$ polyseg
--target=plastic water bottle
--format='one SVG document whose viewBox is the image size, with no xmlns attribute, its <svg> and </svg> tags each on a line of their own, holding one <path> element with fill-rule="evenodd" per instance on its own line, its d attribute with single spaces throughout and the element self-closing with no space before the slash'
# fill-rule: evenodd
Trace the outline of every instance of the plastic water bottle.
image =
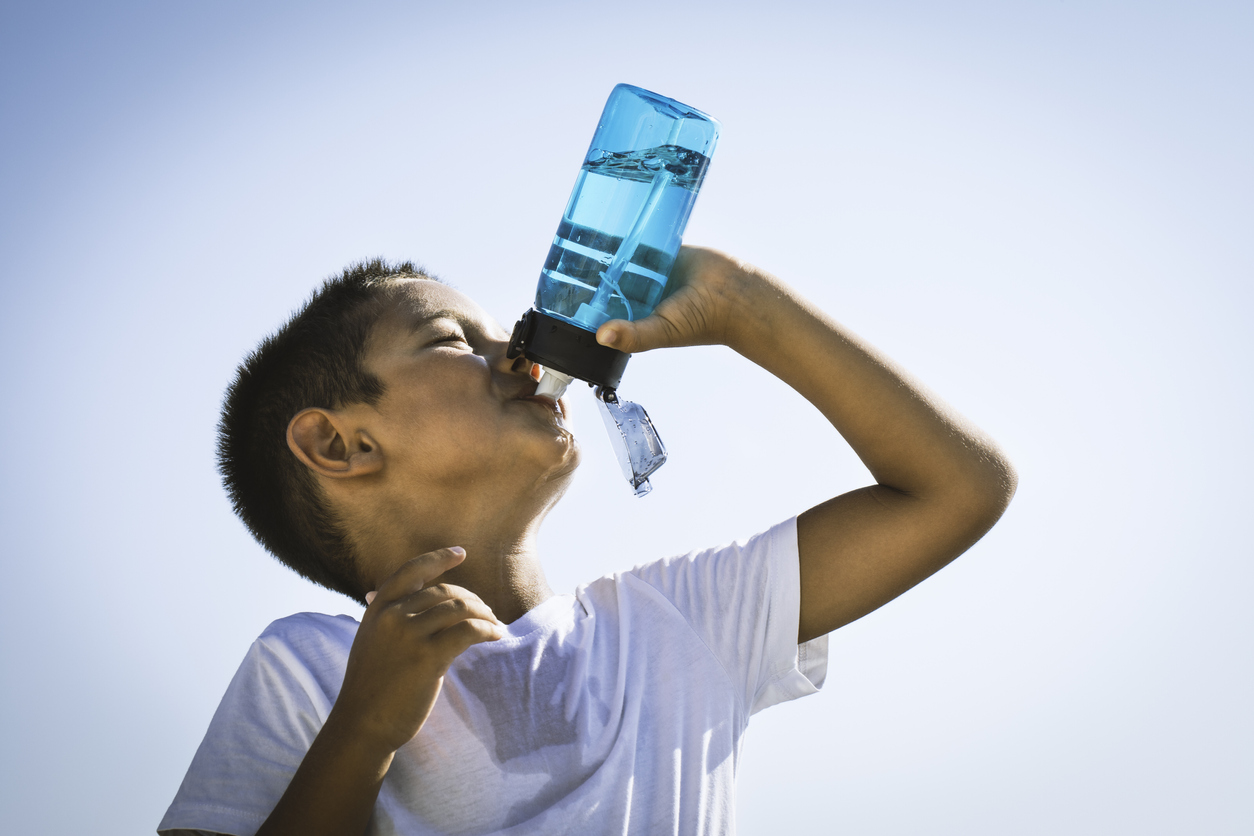
<svg viewBox="0 0 1254 836">
<path fill-rule="evenodd" d="M 517 324 L 511 342 L 511 357 L 522 353 L 546 369 L 537 393 L 559 398 L 574 377 L 595 385 L 608 426 L 615 422 L 626 446 L 617 452 L 638 493 L 648 492 L 647 474 L 665 462 L 665 452 L 645 412 L 636 404 L 618 400 L 615 393 L 630 355 L 595 343 L 595 330 L 609 319 L 638 320 L 650 315 L 662 298 L 689 218 L 718 139 L 719 125 L 711 116 L 669 98 L 624 83 L 615 87 L 607 102 L 540 275 L 534 305 Z"/>
<path fill-rule="evenodd" d="M 608 100 L 541 274 L 535 301 L 536 308 L 564 318 L 592 331 L 611 318 L 634 320 L 648 316 L 660 300 L 718 137 L 718 123 L 707 115 L 675 101 L 629 85 L 617 85 Z"/>
</svg>

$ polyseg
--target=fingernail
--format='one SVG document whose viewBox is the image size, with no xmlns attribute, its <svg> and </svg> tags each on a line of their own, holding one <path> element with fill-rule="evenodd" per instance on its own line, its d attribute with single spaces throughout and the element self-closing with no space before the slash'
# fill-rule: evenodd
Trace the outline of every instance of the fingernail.
<svg viewBox="0 0 1254 836">
<path fill-rule="evenodd" d="M 364 595 L 367 605 L 373 602 L 373 601 L 377 595 L 377 591 L 369 591 Z"/>
<path fill-rule="evenodd" d="M 458 546 L 454 546 L 449 548 L 450 552 L 455 555 L 464 557 L 466 553 L 464 548 Z"/>
<path fill-rule="evenodd" d="M 612 330 L 597 333 L 597 339 L 600 344 L 607 346 L 614 344 L 617 340 L 617 333 Z"/>
</svg>

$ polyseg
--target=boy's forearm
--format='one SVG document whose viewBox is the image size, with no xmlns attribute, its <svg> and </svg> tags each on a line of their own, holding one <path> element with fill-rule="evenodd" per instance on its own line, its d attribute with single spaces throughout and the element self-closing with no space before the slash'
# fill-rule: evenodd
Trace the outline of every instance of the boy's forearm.
<svg viewBox="0 0 1254 836">
<path fill-rule="evenodd" d="M 985 495 L 985 499 L 1005 498 L 1012 479 L 1007 463 L 991 441 L 879 353 L 831 319 L 778 279 L 745 266 L 739 312 L 730 321 L 726 342 L 731 348 L 784 381 L 818 408 L 858 454 L 880 485 L 916 497 L 964 492 Z"/>
<path fill-rule="evenodd" d="M 305 836 L 360 836 L 366 829 L 380 788 L 395 753 L 370 743 L 347 724 L 340 722 L 334 711 L 315 739 L 279 803 L 258 831 L 256 836 L 276 836 L 289 834 Z"/>
<path fill-rule="evenodd" d="M 893 364 L 775 278 L 744 264 L 732 269 L 734 315 L 727 317 L 724 343 L 793 387 L 823 413 L 872 473 L 877 484 L 837 496 L 800 515 L 798 523 L 802 599 L 799 638 L 803 641 L 826 633 L 871 612 L 930 576 L 976 542 L 998 519 L 1015 491 L 1016 477 L 1010 463 L 993 442 Z"/>
</svg>

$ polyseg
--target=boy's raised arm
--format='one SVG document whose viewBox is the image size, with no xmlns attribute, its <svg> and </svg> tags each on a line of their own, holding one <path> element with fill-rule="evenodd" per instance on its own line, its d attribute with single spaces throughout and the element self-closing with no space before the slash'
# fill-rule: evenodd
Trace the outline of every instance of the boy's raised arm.
<svg viewBox="0 0 1254 836">
<path fill-rule="evenodd" d="M 876 484 L 836 496 L 800 515 L 798 522 L 801 584 L 800 641 L 820 636 L 871 612 L 928 577 L 975 543 L 999 518 L 1015 491 L 1016 477 L 1012 467 L 994 443 L 894 365 L 769 274 L 713 250 L 684 247 L 670 279 L 677 287 L 650 317 L 635 323 L 617 320 L 602 325 L 597 335 L 600 342 L 630 352 L 670 346 L 725 344 L 789 384 L 823 413 L 873 474 Z"/>
</svg>

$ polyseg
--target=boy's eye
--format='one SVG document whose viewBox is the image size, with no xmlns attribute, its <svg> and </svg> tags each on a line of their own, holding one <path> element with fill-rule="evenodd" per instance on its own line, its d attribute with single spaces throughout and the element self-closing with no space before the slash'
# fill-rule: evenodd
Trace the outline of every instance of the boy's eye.
<svg viewBox="0 0 1254 836">
<path fill-rule="evenodd" d="M 450 333 L 436 338 L 432 343 L 433 344 L 454 343 L 465 343 L 466 341 L 462 334 Z"/>
</svg>

